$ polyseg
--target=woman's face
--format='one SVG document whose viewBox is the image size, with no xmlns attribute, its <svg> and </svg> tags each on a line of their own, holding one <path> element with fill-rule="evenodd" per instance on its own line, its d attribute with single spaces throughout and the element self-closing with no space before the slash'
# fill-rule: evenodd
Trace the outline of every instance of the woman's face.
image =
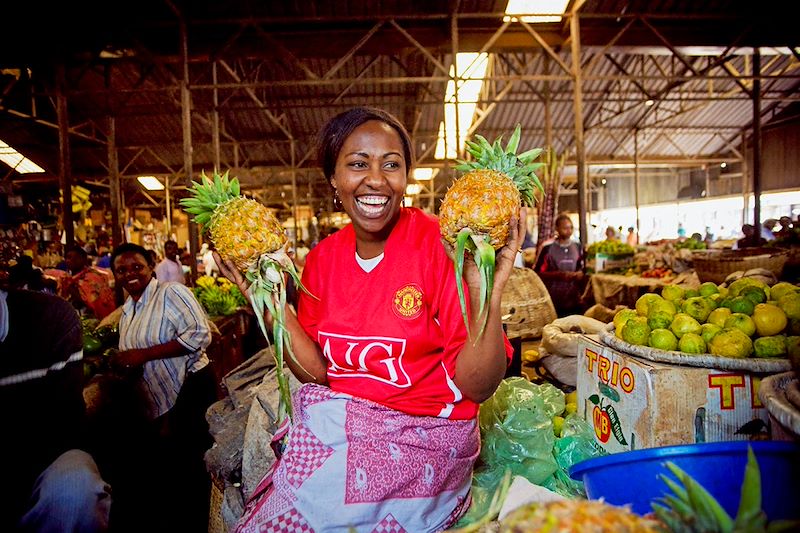
<svg viewBox="0 0 800 533">
<path fill-rule="evenodd" d="M 558 236 L 560 240 L 567 240 L 572 236 L 573 228 L 572 222 L 568 219 L 563 219 L 558 222 L 556 230 Z"/>
<path fill-rule="evenodd" d="M 153 271 L 145 258 L 141 254 L 134 252 L 127 252 L 115 257 L 113 270 L 116 284 L 126 289 L 133 299 L 137 300 L 144 291 L 152 278 Z"/>
<path fill-rule="evenodd" d="M 367 121 L 355 129 L 345 141 L 337 158 L 334 174 L 330 181 L 336 190 L 345 210 L 352 220 L 358 238 L 374 241 L 386 239 L 403 202 L 407 179 L 407 170 L 402 141 L 398 133 L 390 126 L 380 121 Z"/>
</svg>

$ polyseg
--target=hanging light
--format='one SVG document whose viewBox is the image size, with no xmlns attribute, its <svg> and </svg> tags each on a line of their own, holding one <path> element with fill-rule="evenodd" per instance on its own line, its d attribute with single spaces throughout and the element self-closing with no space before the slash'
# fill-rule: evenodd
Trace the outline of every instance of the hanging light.
<svg viewBox="0 0 800 533">
<path fill-rule="evenodd" d="M 160 190 L 164 190 L 165 188 L 164 184 L 155 176 L 140 176 L 136 178 L 142 186 L 146 189 L 151 191 Z"/>
</svg>

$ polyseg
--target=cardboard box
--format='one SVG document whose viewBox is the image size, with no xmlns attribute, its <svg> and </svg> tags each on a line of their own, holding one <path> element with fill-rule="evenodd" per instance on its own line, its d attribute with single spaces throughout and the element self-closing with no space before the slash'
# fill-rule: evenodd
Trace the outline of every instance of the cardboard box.
<svg viewBox="0 0 800 533">
<path fill-rule="evenodd" d="M 579 412 L 594 428 L 597 442 L 610 453 L 663 446 L 709 442 L 771 438 L 768 413 L 757 395 L 760 381 L 767 374 L 753 374 L 745 372 L 663 364 L 636 358 L 613 349 L 588 336 L 579 339 L 577 386 Z"/>
<path fill-rule="evenodd" d="M 587 259 L 586 269 L 588 273 L 625 269 L 632 267 L 633 263 L 634 254 L 626 254 L 612 255 L 601 253 L 588 256 Z"/>
</svg>

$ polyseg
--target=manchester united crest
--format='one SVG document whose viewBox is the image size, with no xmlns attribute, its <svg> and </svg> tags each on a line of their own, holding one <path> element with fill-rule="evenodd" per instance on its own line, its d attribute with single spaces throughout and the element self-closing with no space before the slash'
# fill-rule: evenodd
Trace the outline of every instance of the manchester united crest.
<svg viewBox="0 0 800 533">
<path fill-rule="evenodd" d="M 413 319 L 417 317 L 421 314 L 423 302 L 423 294 L 420 288 L 415 284 L 409 284 L 396 291 L 393 300 L 393 310 L 398 317 L 404 319 Z"/>
</svg>

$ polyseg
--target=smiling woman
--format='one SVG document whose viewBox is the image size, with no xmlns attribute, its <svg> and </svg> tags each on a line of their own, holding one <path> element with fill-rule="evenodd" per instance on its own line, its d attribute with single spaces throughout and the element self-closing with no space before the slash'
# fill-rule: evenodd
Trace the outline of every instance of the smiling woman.
<svg viewBox="0 0 800 533">
<path fill-rule="evenodd" d="M 147 519 L 149 525 L 155 516 L 165 530 L 200 531 L 204 526 L 208 510 L 197 506 L 206 503 L 211 481 L 205 470 L 203 455 L 211 444 L 204 412 L 215 399 L 215 386 L 205 351 L 212 340 L 205 313 L 190 290 L 180 282 L 160 282 L 153 276 L 155 266 L 148 251 L 138 245 L 126 243 L 115 248 L 110 259 L 116 283 L 128 292 L 119 325 L 119 352 L 111 358 L 111 366 L 132 379 L 149 422 L 146 433 L 153 436 L 138 452 L 136 457 L 117 458 L 131 476 L 126 478 L 147 486 L 145 491 L 124 485 L 114 505 L 126 511 L 124 522 Z M 193 509 L 191 514 L 184 515 L 171 511 L 176 505 L 182 509 Z M 142 517 L 140 511 L 143 505 L 152 510 L 154 516 Z M 170 483 L 159 483 L 154 480 L 160 477 L 170 479 Z M 136 500 L 140 493 L 146 502 Z"/>
<path fill-rule="evenodd" d="M 275 434 L 274 448 L 282 450 L 277 463 L 255 491 L 235 531 L 244 532 L 281 529 L 288 522 L 315 531 L 370 531 L 390 529 L 420 532 L 440 531 L 455 523 L 468 506 L 472 467 L 479 451 L 478 404 L 492 394 L 505 373 L 512 350 L 502 331 L 499 300 L 524 234 L 524 222 L 512 221 L 508 249 L 499 256 L 485 334 L 477 343 L 468 342 L 452 272 L 451 247 L 441 241 L 438 220 L 418 209 L 403 207 L 403 198 L 413 159 L 409 134 L 395 117 L 379 109 L 358 107 L 344 112 L 329 120 L 319 138 L 319 163 L 352 223 L 319 243 L 307 256 L 302 282 L 316 298 L 301 292 L 297 312 L 287 308 L 285 322 L 297 360 L 311 373 L 307 374 L 289 360 L 289 366 L 303 385 L 293 397 L 296 424 L 286 424 Z M 478 305 L 480 276 L 473 262 L 466 266 L 464 279 L 470 306 Z M 247 291 L 247 283 L 229 261 L 220 270 Z"/>
<path fill-rule="evenodd" d="M 322 166 L 342 206 L 350 217 L 358 237 L 357 251 L 362 259 L 370 259 L 382 253 L 387 238 L 397 220 L 402 203 L 412 159 L 411 141 L 407 133 L 397 120 L 379 110 L 358 108 L 351 113 L 339 115 L 330 122 L 322 133 L 322 137 L 343 138 L 343 142 L 337 147 L 336 143 L 324 144 L 321 152 Z M 330 136 L 338 128 L 338 135 Z"/>
</svg>

